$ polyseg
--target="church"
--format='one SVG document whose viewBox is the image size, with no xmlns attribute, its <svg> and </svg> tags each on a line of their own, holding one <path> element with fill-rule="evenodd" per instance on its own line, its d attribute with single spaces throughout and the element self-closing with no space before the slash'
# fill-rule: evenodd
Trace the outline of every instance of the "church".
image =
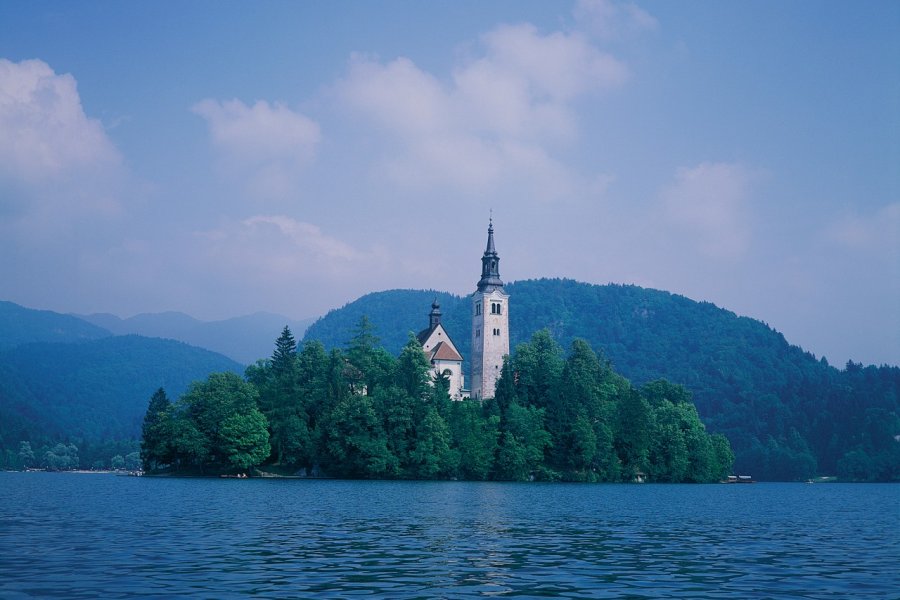
<svg viewBox="0 0 900 600">
<path fill-rule="evenodd" d="M 509 333 L 508 318 L 509 296 L 505 293 L 499 273 L 499 256 L 495 248 L 492 218 L 489 222 L 486 248 L 482 258 L 481 277 L 472 296 L 471 311 L 471 389 L 466 389 L 462 366 L 463 358 L 441 323 L 441 311 L 436 299 L 429 314 L 429 327 L 418 334 L 418 338 L 433 370 L 434 377 L 442 376 L 448 378 L 450 397 L 455 400 L 466 398 L 483 399 L 493 397 L 501 372 L 504 356 L 509 355 Z"/>
</svg>

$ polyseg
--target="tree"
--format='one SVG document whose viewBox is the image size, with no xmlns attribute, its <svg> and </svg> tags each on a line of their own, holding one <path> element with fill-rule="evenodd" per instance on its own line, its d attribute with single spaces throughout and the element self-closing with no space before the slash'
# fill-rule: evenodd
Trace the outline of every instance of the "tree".
<svg viewBox="0 0 900 600">
<path fill-rule="evenodd" d="M 309 426 L 309 417 L 301 393 L 301 366 L 296 351 L 296 344 L 289 328 L 285 327 L 281 335 L 276 341 L 273 356 L 268 365 L 261 365 L 252 374 L 252 380 L 259 394 L 259 404 L 267 420 L 270 432 L 271 446 L 276 464 L 295 464 L 307 461 L 312 443 Z"/>
<path fill-rule="evenodd" d="M 457 471 L 459 477 L 472 480 L 486 480 L 492 471 L 494 458 L 497 449 L 500 420 L 499 416 L 487 416 L 483 414 L 481 403 L 476 400 L 464 400 L 451 403 L 449 424 L 452 440 L 452 447 L 458 456 Z"/>
<path fill-rule="evenodd" d="M 416 440 L 416 427 L 417 413 L 421 412 L 422 406 L 422 401 L 413 398 L 404 390 L 395 385 L 385 388 L 379 388 L 372 397 L 372 404 L 379 422 L 380 428 L 384 432 L 386 445 L 391 454 L 397 459 L 401 474 L 410 477 L 414 475 L 407 472 L 412 462 L 412 454 Z"/>
<path fill-rule="evenodd" d="M 515 376 L 519 380 L 516 387 L 520 400 L 523 405 L 533 404 L 540 407 L 547 405 L 551 397 L 551 392 L 555 387 L 564 367 L 563 352 L 561 347 L 553 338 L 549 330 L 543 329 L 534 333 L 528 343 L 519 344 L 516 348 L 512 368 Z"/>
<path fill-rule="evenodd" d="M 263 462 L 270 454 L 269 437 L 265 416 L 253 406 L 246 412 L 233 414 L 226 418 L 221 427 L 221 449 L 231 467 L 240 470 L 246 470 Z"/>
<path fill-rule="evenodd" d="M 124 460 L 124 465 L 126 470 L 132 471 L 136 471 L 140 470 L 142 464 L 139 452 L 133 452 L 125 455 Z"/>
<path fill-rule="evenodd" d="M 414 335 L 410 332 L 407 343 L 402 350 L 398 360 L 394 378 L 397 386 L 412 398 L 417 399 L 426 399 L 430 385 L 430 366 L 421 345 Z"/>
<path fill-rule="evenodd" d="M 296 342 L 288 326 L 285 326 L 280 336 L 276 341 L 276 346 L 272 357 L 271 366 L 276 375 L 286 371 L 292 371 L 296 355 Z"/>
<path fill-rule="evenodd" d="M 36 461 L 36 458 L 29 441 L 21 441 L 19 446 L 18 457 L 21 464 L 24 468 L 28 468 L 33 467 Z"/>
<path fill-rule="evenodd" d="M 331 412 L 325 415 L 321 424 L 323 452 L 322 456 L 330 472 L 341 476 L 363 478 L 396 476 L 399 471 L 399 465 L 396 457 L 389 451 L 384 433 L 379 422 L 370 397 L 362 395 L 348 395 L 341 399 Z"/>
<path fill-rule="evenodd" d="M 79 466 L 78 451 L 77 447 L 73 444 L 69 444 L 57 443 L 53 448 L 45 452 L 43 458 L 43 464 L 48 469 L 57 471 L 75 469 Z"/>
<path fill-rule="evenodd" d="M 257 407 L 258 391 L 234 373 L 212 373 L 205 382 L 195 382 L 179 402 L 181 413 L 176 434 L 177 452 L 180 456 L 200 466 L 202 471 L 205 467 L 220 469 L 246 468 L 261 463 L 269 452 L 268 434 L 259 430 L 260 424 L 264 429 L 268 423 Z M 260 456 L 265 450 L 266 456 Z"/>
<path fill-rule="evenodd" d="M 434 407 L 429 407 L 426 411 L 424 417 L 416 425 L 416 435 L 414 445 L 410 453 L 410 474 L 416 478 L 433 479 L 447 474 L 454 469 L 453 456 L 450 451 L 450 434 L 447 424 Z"/>
<path fill-rule="evenodd" d="M 159 388 L 151 398 L 143 420 L 140 457 L 146 469 L 151 470 L 158 468 L 160 464 L 164 464 L 169 454 L 166 447 L 170 437 L 163 423 L 167 419 L 166 414 L 171 409 L 171 404 L 163 388 Z"/>
<path fill-rule="evenodd" d="M 543 467 L 545 451 L 551 443 L 551 436 L 544 428 L 544 410 L 535 406 L 524 407 L 513 403 L 508 410 L 505 421 L 505 430 L 502 434 L 497 461 L 498 475 L 500 479 L 528 480 Z"/>
<path fill-rule="evenodd" d="M 724 479 L 732 472 L 735 456 L 730 444 L 725 436 L 721 434 L 713 434 L 710 438 L 715 459 L 714 467 L 711 472 L 712 478 L 720 480 Z"/>
<path fill-rule="evenodd" d="M 628 480 L 632 479 L 640 472 L 645 472 L 647 468 L 648 458 L 651 452 L 651 440 L 657 433 L 653 428 L 653 416 L 648 403 L 643 394 L 635 390 L 631 390 L 620 398 L 618 406 L 615 437 L 615 446 L 617 454 L 621 461 L 623 477 Z"/>
<path fill-rule="evenodd" d="M 380 346 L 380 342 L 375 333 L 375 327 L 365 314 L 360 319 L 347 346 L 347 357 L 352 369 L 353 376 L 352 387 L 364 390 L 367 395 L 373 395 L 376 389 L 381 386 L 390 384 L 396 360 Z"/>
</svg>

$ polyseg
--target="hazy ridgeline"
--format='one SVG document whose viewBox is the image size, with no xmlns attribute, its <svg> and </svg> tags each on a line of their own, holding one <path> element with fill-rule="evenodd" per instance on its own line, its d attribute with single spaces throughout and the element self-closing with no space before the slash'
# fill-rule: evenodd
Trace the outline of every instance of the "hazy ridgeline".
<svg viewBox="0 0 900 600">
<path fill-rule="evenodd" d="M 787 342 L 782 335 L 761 322 L 673 294 L 633 286 L 591 285 L 565 280 L 537 280 L 506 285 L 514 301 L 510 311 L 511 347 L 529 339 L 533 332 L 546 328 L 554 340 L 567 350 L 576 338 L 584 339 L 615 370 L 639 388 L 660 378 L 686 387 L 708 432 L 725 434 L 735 452 L 735 471 L 760 479 L 803 480 L 817 474 L 835 474 L 846 480 L 900 480 L 900 448 L 893 436 L 900 432 L 900 368 L 849 363 L 841 370 Z M 222 356 L 177 342 L 136 336 L 112 337 L 109 332 L 75 317 L 3 304 L 0 308 L 0 341 L 0 462 L 9 469 L 42 462 L 58 443 L 77 446 L 79 467 L 110 467 L 112 458 L 137 452 L 141 421 L 153 391 L 161 387 L 176 400 L 191 384 L 219 371 L 243 372 L 245 367 Z M 432 291 L 395 290 L 370 294 L 326 315 L 309 328 L 301 348 L 318 339 L 326 349 L 346 349 L 361 316 L 369 317 L 377 345 L 396 358 L 411 333 L 425 325 L 428 307 L 437 295 L 444 313 L 443 323 L 464 357 L 470 353 L 469 299 Z M 33 460 L 19 445 L 29 441 Z"/>
</svg>

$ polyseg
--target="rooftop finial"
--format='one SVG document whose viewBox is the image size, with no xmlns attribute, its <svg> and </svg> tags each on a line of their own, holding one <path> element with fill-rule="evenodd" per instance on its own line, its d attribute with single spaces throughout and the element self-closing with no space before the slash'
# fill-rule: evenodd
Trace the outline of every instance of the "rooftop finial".
<svg viewBox="0 0 900 600">
<path fill-rule="evenodd" d="M 479 291 L 484 291 L 489 288 L 502 288 L 503 284 L 499 276 L 499 257 L 496 251 L 494 240 L 494 235 L 492 221 L 492 210 L 489 224 L 487 242 L 484 254 L 482 258 L 482 276 L 478 286 Z"/>
</svg>

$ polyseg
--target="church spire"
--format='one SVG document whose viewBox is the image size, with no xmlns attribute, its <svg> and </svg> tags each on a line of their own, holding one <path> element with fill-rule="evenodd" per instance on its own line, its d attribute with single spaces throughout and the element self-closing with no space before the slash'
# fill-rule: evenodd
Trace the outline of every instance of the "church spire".
<svg viewBox="0 0 900 600">
<path fill-rule="evenodd" d="M 480 281 L 478 283 L 478 291 L 483 292 L 489 292 L 495 289 L 504 287 L 499 275 L 499 257 L 495 249 L 492 216 L 489 222 L 488 235 L 486 249 L 482 259 L 482 272 Z"/>
<path fill-rule="evenodd" d="M 442 315 L 439 304 L 436 297 L 432 304 L 432 309 L 429 315 L 430 326 L 430 330 L 432 330 L 440 324 Z"/>
</svg>

